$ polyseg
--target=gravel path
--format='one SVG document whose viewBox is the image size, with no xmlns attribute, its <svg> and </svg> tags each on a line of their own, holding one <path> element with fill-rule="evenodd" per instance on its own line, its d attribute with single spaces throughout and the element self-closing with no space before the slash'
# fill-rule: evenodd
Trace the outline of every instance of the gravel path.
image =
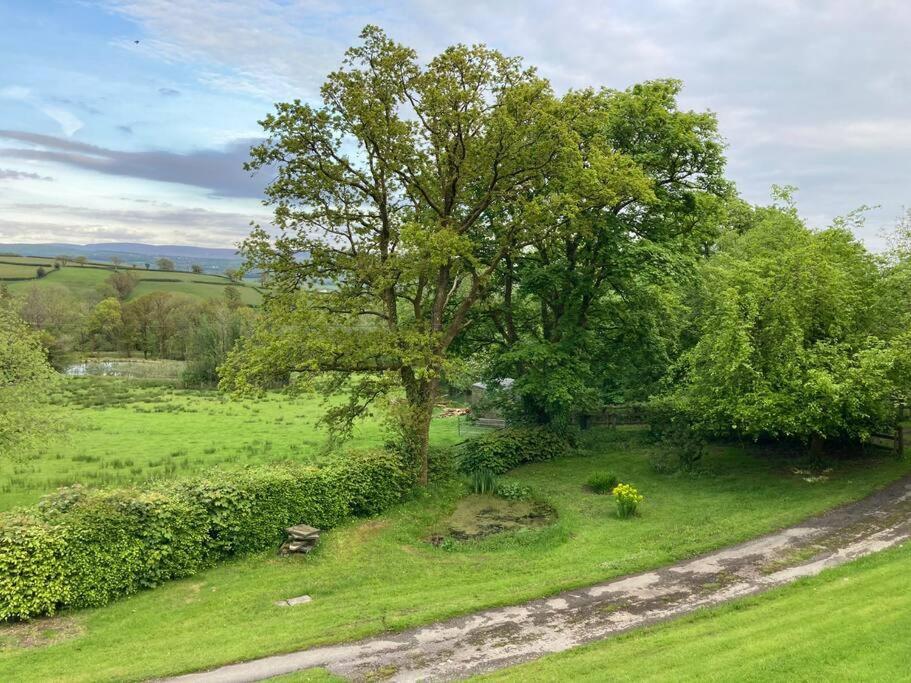
<svg viewBox="0 0 911 683">
<path fill-rule="evenodd" d="M 185 682 L 253 682 L 311 667 L 324 667 L 334 674 L 355 680 L 456 680 L 536 658 L 741 597 L 756 594 L 898 544 L 911 538 L 911 478 L 906 478 L 858 502 L 837 508 L 793 527 L 661 569 L 627 577 L 516 606 L 493 609 L 398 633 L 381 635 L 356 642 L 310 649 L 231 665 L 169 680 Z"/>
</svg>

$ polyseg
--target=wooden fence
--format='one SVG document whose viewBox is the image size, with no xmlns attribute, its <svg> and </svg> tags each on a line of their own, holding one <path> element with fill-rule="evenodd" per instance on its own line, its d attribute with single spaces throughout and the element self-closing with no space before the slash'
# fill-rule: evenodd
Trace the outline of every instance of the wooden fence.
<svg viewBox="0 0 911 683">
<path fill-rule="evenodd" d="M 896 425 L 893 431 L 886 433 L 872 433 L 867 443 L 874 446 L 887 449 L 892 451 L 899 456 L 903 456 L 907 445 L 911 442 L 911 406 L 902 405 L 898 407 Z"/>
</svg>

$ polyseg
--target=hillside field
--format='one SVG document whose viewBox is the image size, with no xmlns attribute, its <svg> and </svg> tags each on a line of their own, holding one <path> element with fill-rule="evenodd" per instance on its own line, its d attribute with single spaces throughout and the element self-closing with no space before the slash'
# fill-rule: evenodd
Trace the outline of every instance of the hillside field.
<svg viewBox="0 0 911 683">
<path fill-rule="evenodd" d="M 203 472 L 212 467 L 232 467 L 286 460 L 301 460 L 317 463 L 326 457 L 327 432 L 314 426 L 324 407 L 317 398 L 292 398 L 274 393 L 258 400 L 231 400 L 215 391 L 182 390 L 166 385 L 108 378 L 68 378 L 54 398 L 61 418 L 70 428 L 67 435 L 49 440 L 33 458 L 0 459 L 0 511 L 37 502 L 41 496 L 59 487 L 79 483 L 90 486 L 126 485 L 152 479 L 186 476 Z M 369 421 L 357 428 L 348 446 L 356 448 L 382 445 L 384 431 L 378 421 Z M 435 444 L 451 444 L 458 438 L 456 419 L 435 420 L 432 434 Z"/>
<path fill-rule="evenodd" d="M 35 257 L 21 257 L 1 256 L 0 261 L 0 282 L 6 281 L 11 292 L 19 293 L 33 286 L 62 285 L 81 298 L 92 298 L 114 269 L 111 264 L 89 263 L 83 266 L 71 263 L 59 270 L 53 270 L 54 259 Z M 183 294 L 201 299 L 222 298 L 224 286 L 233 285 L 239 290 L 243 303 L 256 306 L 262 301 L 262 296 L 256 287 L 249 282 L 232 283 L 227 277 L 208 274 L 197 274 L 179 271 L 146 270 L 142 268 L 120 268 L 137 276 L 139 282 L 127 300 L 130 300 L 157 291 Z M 47 272 L 45 277 L 38 279 L 36 273 L 38 267 L 44 267 Z"/>
</svg>

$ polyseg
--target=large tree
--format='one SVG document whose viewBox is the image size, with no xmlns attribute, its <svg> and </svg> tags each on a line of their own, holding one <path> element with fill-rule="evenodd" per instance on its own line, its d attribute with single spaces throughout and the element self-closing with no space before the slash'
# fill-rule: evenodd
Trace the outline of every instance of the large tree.
<svg viewBox="0 0 911 683">
<path fill-rule="evenodd" d="M 504 258 L 498 271 L 501 295 L 491 299 L 465 337 L 467 348 L 483 349 L 491 375 L 516 379 L 509 392 L 526 418 L 545 423 L 565 421 L 573 409 L 592 409 L 608 401 L 643 391 L 662 374 L 674 353 L 674 342 L 681 320 L 676 281 L 687 274 L 695 259 L 716 236 L 731 187 L 723 176 L 723 148 L 714 114 L 681 110 L 676 103 L 681 83 L 672 80 L 643 83 L 624 91 L 609 90 L 569 92 L 560 102 L 560 112 L 570 132 L 573 149 L 548 170 L 546 201 L 539 202 L 533 219 L 541 223 L 528 248 L 511 258 Z"/>
<path fill-rule="evenodd" d="M 671 413 L 706 434 L 800 439 L 811 443 L 817 453 L 828 439 L 865 439 L 870 433 L 894 425 L 896 403 L 908 398 L 911 345 L 906 302 L 895 296 L 887 269 L 853 237 L 849 221 L 841 220 L 829 229 L 813 232 L 803 224 L 792 205 L 757 209 L 753 226 L 741 235 L 728 235 L 717 253 L 704 263 L 693 301 L 693 346 L 683 356 L 662 399 Z"/>
<path fill-rule="evenodd" d="M 490 294 L 494 272 L 504 259 L 515 258 L 532 239 L 526 214 L 542 175 L 560 154 L 563 129 L 549 84 L 516 60 L 482 46 L 454 45 L 423 65 L 413 50 L 392 41 L 377 27 L 365 28 L 361 44 L 348 50 L 341 68 L 329 76 L 322 89 L 322 104 L 316 107 L 296 101 L 281 104 L 262 123 L 268 139 L 254 150 L 250 169 L 268 169 L 275 177 L 267 188 L 279 236 L 258 228 L 244 244 L 249 266 L 269 274 L 270 285 L 257 333 L 232 355 L 224 369 L 224 386 L 239 390 L 287 376 L 289 372 L 338 373 L 348 381 L 349 403 L 331 416 L 344 423 L 364 411 L 370 400 L 401 387 L 407 403 L 397 412 L 404 443 L 417 459 L 422 483 L 427 479 L 427 444 L 429 425 L 441 378 L 452 361 L 450 348 L 469 320 L 469 313 Z M 332 282 L 328 291 L 307 291 L 308 284 Z"/>
</svg>

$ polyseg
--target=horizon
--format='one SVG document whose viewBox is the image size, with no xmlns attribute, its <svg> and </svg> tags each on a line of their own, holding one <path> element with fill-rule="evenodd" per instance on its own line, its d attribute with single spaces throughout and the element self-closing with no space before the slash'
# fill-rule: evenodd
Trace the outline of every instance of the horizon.
<svg viewBox="0 0 911 683">
<path fill-rule="evenodd" d="M 27 4 L 0 1 L 0 55 L 9 68 L 0 83 L 0 242 L 89 242 L 124 241 L 212 247 L 233 244 L 248 234 L 250 221 L 268 223 L 271 212 L 260 204 L 265 177 L 251 177 L 240 167 L 261 131 L 257 123 L 277 102 L 296 98 L 317 103 L 319 86 L 368 22 L 380 25 L 396 40 L 415 47 L 425 61 L 452 43 L 484 43 L 537 67 L 559 92 L 586 86 L 624 88 L 647 79 L 673 77 L 683 80 L 682 106 L 716 112 L 727 144 L 728 172 L 746 201 L 767 204 L 772 183 L 798 186 L 797 205 L 810 225 L 819 228 L 860 205 L 876 205 L 858 236 L 873 250 L 883 247 L 882 232 L 894 225 L 907 201 L 901 177 L 911 139 L 908 115 L 910 71 L 901 56 L 911 20 L 911 8 L 891 3 L 868 7 L 833 1 L 821 8 L 779 0 L 758 1 L 736 7 L 662 0 L 646 3 L 614 2 L 607 6 L 577 1 L 556 9 L 544 3 L 462 3 L 458 9 L 418 2 L 345 6 L 262 0 L 247 2 L 105 0 L 94 4 L 64 0 Z"/>
</svg>

